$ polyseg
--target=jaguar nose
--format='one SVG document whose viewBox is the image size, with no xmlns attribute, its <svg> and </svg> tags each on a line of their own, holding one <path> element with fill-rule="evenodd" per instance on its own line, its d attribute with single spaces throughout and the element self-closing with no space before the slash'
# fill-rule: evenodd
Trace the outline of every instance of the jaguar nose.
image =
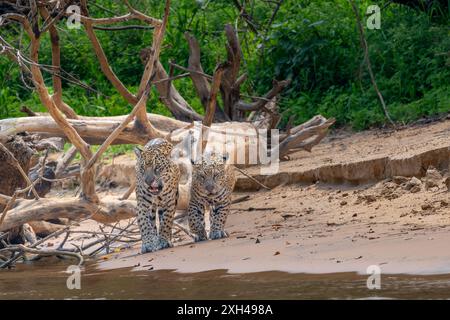
<svg viewBox="0 0 450 320">
<path fill-rule="evenodd" d="M 156 182 L 154 178 L 149 176 L 145 177 L 145 182 L 148 186 L 152 186 L 152 184 L 154 184 Z"/>
<path fill-rule="evenodd" d="M 213 193 L 214 189 L 214 185 L 210 184 L 206 184 L 205 187 L 206 191 L 210 193 Z"/>
</svg>

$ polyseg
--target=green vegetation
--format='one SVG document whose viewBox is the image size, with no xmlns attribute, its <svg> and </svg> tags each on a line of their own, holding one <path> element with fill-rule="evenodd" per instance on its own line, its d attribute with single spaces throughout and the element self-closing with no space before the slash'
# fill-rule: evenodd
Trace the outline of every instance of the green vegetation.
<svg viewBox="0 0 450 320">
<path fill-rule="evenodd" d="M 102 163 L 104 163 L 118 156 L 127 154 L 132 156 L 134 153 L 133 148 L 136 146 L 128 144 L 127 144 L 124 144 L 120 145 L 111 145 L 104 153 L 102 157 Z M 64 152 L 67 152 L 72 145 L 70 143 L 66 143 L 64 146 Z M 90 147 L 94 153 L 101 147 L 97 145 L 94 145 Z M 81 160 L 81 156 L 78 152 L 75 157 L 75 161 L 79 161 Z M 44 154 L 44 152 L 41 153 Z"/>
<path fill-rule="evenodd" d="M 273 79 L 292 78 L 292 83 L 282 95 L 280 105 L 283 115 L 283 124 L 293 115 L 296 123 L 301 123 L 318 113 L 337 119 L 337 126 L 349 125 L 358 130 L 383 125 L 386 120 L 366 69 L 354 15 L 347 0 L 333 1 L 285 0 L 271 25 L 267 28 L 274 5 L 262 0 L 246 1 L 248 10 L 259 27 L 259 34 L 246 30 L 246 21 L 238 19 L 239 12 L 230 0 L 174 0 L 161 58 L 166 67 L 170 58 L 180 65 L 187 65 L 188 49 L 183 33 L 187 30 L 198 38 L 202 51 L 202 63 L 206 73 L 212 74 L 215 65 L 225 57 L 223 26 L 227 23 L 238 24 L 239 33 L 244 56 L 244 67 L 249 73 L 245 95 L 262 95 L 271 87 Z M 381 30 L 365 30 L 373 69 L 379 86 L 394 121 L 405 123 L 422 117 L 450 111 L 450 34 L 448 16 L 437 20 L 422 12 L 401 5 L 391 4 L 381 11 Z M 84 31 L 67 29 L 63 21 L 59 25 L 62 48 L 62 65 L 64 70 L 95 91 L 89 90 L 65 81 L 64 98 L 79 114 L 99 116 L 127 114 L 132 108 L 112 87 L 103 75 Z M 135 91 L 143 70 L 138 51 L 151 43 L 152 30 L 101 31 L 97 30 L 97 34 L 115 72 L 131 91 Z M 0 55 L 0 118 L 23 116 L 18 109 L 24 104 L 36 111 L 44 111 L 36 94 L 25 88 L 20 76 L 19 68 Z M 186 78 L 174 82 L 179 91 L 196 110 L 201 111 L 201 106 L 190 80 Z M 156 0 L 135 1 L 132 5 L 154 16 L 161 16 L 164 2 Z M 154 91 L 148 104 L 148 111 L 169 115 Z M 101 0 L 94 2 L 116 13 L 126 12 L 121 2 Z M 44 38 L 40 63 L 51 64 L 49 39 Z M 18 45 L 18 27 L 10 27 L 6 37 L 13 45 Z M 98 17 L 112 14 L 91 4 L 91 15 Z M 357 1 L 363 17 L 370 1 Z M 24 37 L 22 48 L 28 47 Z M 46 74 L 47 80 L 51 87 L 50 75 Z"/>
</svg>

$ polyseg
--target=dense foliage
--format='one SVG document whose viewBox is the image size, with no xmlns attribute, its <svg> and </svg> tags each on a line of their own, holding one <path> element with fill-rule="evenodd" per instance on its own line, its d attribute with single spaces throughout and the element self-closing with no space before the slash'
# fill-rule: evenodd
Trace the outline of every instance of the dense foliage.
<svg viewBox="0 0 450 320">
<path fill-rule="evenodd" d="M 181 65 L 187 65 L 188 49 L 183 32 L 190 31 L 201 43 L 203 68 L 211 74 L 217 62 L 225 57 L 223 26 L 228 22 L 238 27 L 244 56 L 243 67 L 250 75 L 245 87 L 246 95 L 262 95 L 271 87 L 273 79 L 292 78 L 292 84 L 282 95 L 280 102 L 284 124 L 291 115 L 298 124 L 318 113 L 337 119 L 338 125 L 350 125 L 357 130 L 384 124 L 385 119 L 365 66 L 354 14 L 347 0 L 337 1 L 309 0 L 285 0 L 272 23 L 273 2 L 261 0 L 246 0 L 247 8 L 259 32 L 250 31 L 231 0 L 173 0 L 170 22 L 165 39 L 161 60 L 165 66 L 170 59 Z M 408 122 L 421 117 L 450 111 L 450 38 L 448 18 L 436 20 L 424 13 L 401 5 L 391 4 L 381 10 L 381 30 L 365 30 L 374 72 L 392 118 L 398 122 Z M 62 48 L 62 66 L 66 72 L 94 90 L 65 81 L 64 99 L 80 114 L 100 116 L 126 114 L 132 107 L 124 101 L 102 74 L 90 44 L 83 30 L 68 30 L 63 20 L 59 25 Z M 143 67 L 139 58 L 139 50 L 151 44 L 152 30 L 102 31 L 98 29 L 97 34 L 117 75 L 132 92 L 136 90 Z M 37 111 L 44 111 L 37 96 L 23 85 L 18 67 L 0 55 L 0 118 L 21 116 L 20 106 L 25 105 Z M 121 1 L 100 0 L 91 5 L 91 14 L 96 17 L 126 12 Z M 175 82 L 179 91 L 196 110 L 202 109 L 190 80 L 185 78 Z M 154 16 L 161 16 L 164 2 L 156 0 L 135 1 L 131 3 L 138 8 Z M 2 32 L 12 44 L 27 48 L 26 37 L 20 37 L 17 25 Z M 148 111 L 169 115 L 154 91 L 148 104 Z M 42 39 L 41 63 L 51 64 L 49 38 Z M 357 1 L 363 17 L 370 1 Z M 46 75 L 51 88 L 50 74 Z"/>
</svg>

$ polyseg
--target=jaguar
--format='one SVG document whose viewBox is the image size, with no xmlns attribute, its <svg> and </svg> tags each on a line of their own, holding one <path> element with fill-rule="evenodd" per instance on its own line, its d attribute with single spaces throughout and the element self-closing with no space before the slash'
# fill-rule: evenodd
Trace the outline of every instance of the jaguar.
<svg viewBox="0 0 450 320">
<path fill-rule="evenodd" d="M 142 239 L 142 253 L 151 252 L 165 248 L 172 247 L 171 239 L 173 222 L 178 200 L 178 188 L 180 177 L 180 171 L 179 167 L 171 158 L 171 153 L 173 146 L 169 141 L 163 138 L 156 138 L 151 140 L 141 149 L 137 147 L 135 149 L 136 159 L 136 187 L 137 209 L 137 219 Z M 159 233 L 156 223 L 156 216 L 158 216 L 159 224 Z"/>
<path fill-rule="evenodd" d="M 192 180 L 188 210 L 188 218 L 190 230 L 193 235 L 196 242 L 203 241 L 208 239 L 205 227 L 205 210 L 210 209 L 210 228 L 209 239 L 213 240 L 228 237 L 228 233 L 224 230 L 231 203 L 231 196 L 235 183 L 235 176 L 233 166 L 227 163 L 228 155 L 223 155 L 216 153 L 202 156 L 200 160 L 193 162 Z"/>
</svg>

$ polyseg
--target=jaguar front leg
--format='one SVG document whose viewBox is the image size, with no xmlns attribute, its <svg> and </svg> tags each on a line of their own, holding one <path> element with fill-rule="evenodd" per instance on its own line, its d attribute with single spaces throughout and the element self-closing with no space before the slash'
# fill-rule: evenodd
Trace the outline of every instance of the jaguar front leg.
<svg viewBox="0 0 450 320">
<path fill-rule="evenodd" d="M 171 241 L 172 237 L 172 232 L 174 217 L 176 212 L 177 202 L 177 197 L 173 197 L 175 199 L 163 205 L 158 211 L 160 225 L 159 238 L 159 249 L 169 248 L 173 246 Z"/>
<path fill-rule="evenodd" d="M 194 241 L 197 242 L 207 240 L 207 236 L 205 228 L 205 219 L 204 217 L 205 207 L 203 203 L 198 201 L 195 196 L 190 200 L 188 211 L 188 218 L 190 230 L 194 236 Z"/>
<path fill-rule="evenodd" d="M 230 235 L 224 230 L 227 217 L 229 213 L 230 203 L 231 205 L 231 199 L 227 199 L 224 203 L 213 204 L 211 207 L 210 222 L 211 228 L 210 226 L 210 231 L 209 238 L 212 240 L 218 239 L 225 238 Z"/>
<path fill-rule="evenodd" d="M 138 202 L 137 211 L 137 219 L 139 227 L 141 234 L 142 242 L 141 253 L 153 252 L 158 250 L 159 243 L 158 238 L 156 224 L 156 209 L 152 204 L 150 207 L 146 207 L 145 204 Z"/>
</svg>

